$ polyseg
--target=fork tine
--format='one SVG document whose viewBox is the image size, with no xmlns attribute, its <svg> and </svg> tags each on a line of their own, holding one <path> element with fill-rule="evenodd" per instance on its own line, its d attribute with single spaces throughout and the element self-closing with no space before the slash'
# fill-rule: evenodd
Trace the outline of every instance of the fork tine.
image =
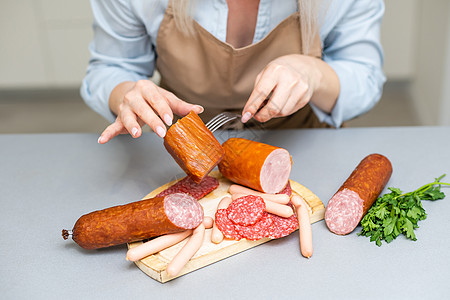
<svg viewBox="0 0 450 300">
<path fill-rule="evenodd" d="M 216 126 L 216 125 L 220 123 L 228 117 L 222 114 L 220 114 L 220 116 L 219 114 L 216 118 L 215 117 L 213 122 L 209 122 L 208 125 L 205 125 L 209 128 L 212 128 Z"/>
<path fill-rule="evenodd" d="M 214 117 L 206 124 L 205 123 L 206 127 L 210 128 L 208 127 L 213 123 L 219 118 L 225 115 L 222 113 L 221 113 L 219 114 Z"/>
<path fill-rule="evenodd" d="M 226 123 L 235 119 L 239 117 L 236 115 L 234 116 L 226 116 L 225 118 L 221 118 L 221 120 L 220 121 L 215 123 L 214 126 L 211 126 L 210 131 L 213 132 L 222 126 Z"/>
</svg>

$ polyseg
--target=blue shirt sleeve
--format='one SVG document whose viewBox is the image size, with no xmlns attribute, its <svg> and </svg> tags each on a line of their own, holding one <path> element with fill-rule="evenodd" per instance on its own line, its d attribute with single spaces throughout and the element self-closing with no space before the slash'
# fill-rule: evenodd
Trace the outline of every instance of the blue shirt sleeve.
<svg viewBox="0 0 450 300">
<path fill-rule="evenodd" d="M 385 8 L 383 0 L 357 0 L 351 2 L 333 1 L 326 16 L 330 20 L 321 28 L 325 31 L 329 30 L 323 40 L 323 60 L 329 64 L 335 71 L 340 81 L 340 92 L 335 106 L 330 114 L 325 113 L 312 104 L 312 108 L 320 120 L 339 128 L 344 122 L 367 112 L 378 102 L 381 96 L 384 83 L 386 79 L 382 69 L 383 59 L 383 51 L 380 42 L 380 27 Z M 350 4 L 345 7 L 345 3 Z M 341 8 L 333 7 L 337 5 Z"/>
<path fill-rule="evenodd" d="M 108 102 L 111 91 L 120 83 L 126 81 L 135 81 L 146 79 L 153 74 L 155 66 L 155 53 L 152 44 L 151 37 L 147 32 L 146 27 L 129 5 L 130 1 L 114 1 L 90 0 L 95 20 L 93 24 L 94 37 L 89 47 L 91 55 L 87 72 L 81 87 L 81 94 L 87 105 L 111 122 L 115 120 L 114 114 L 110 111 Z"/>
</svg>

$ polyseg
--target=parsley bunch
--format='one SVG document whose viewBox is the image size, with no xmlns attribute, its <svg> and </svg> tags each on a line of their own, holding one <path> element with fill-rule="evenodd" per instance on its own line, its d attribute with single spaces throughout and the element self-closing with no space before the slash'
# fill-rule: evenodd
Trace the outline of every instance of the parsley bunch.
<svg viewBox="0 0 450 300">
<path fill-rule="evenodd" d="M 431 201 L 443 199 L 446 195 L 441 191 L 441 185 L 450 185 L 450 183 L 443 183 L 439 181 L 446 175 L 444 174 L 431 183 L 427 184 L 412 192 L 404 193 L 399 188 L 388 188 L 391 192 L 380 197 L 376 201 L 369 210 L 367 214 L 361 219 L 362 230 L 358 235 L 369 237 L 371 242 L 374 241 L 377 246 L 381 246 L 383 240 L 389 243 L 402 233 L 408 238 L 414 241 L 417 239 L 414 233 L 414 229 L 420 227 L 417 225 L 418 221 L 426 219 L 427 215 L 421 203 L 422 200 L 431 200 Z"/>
</svg>

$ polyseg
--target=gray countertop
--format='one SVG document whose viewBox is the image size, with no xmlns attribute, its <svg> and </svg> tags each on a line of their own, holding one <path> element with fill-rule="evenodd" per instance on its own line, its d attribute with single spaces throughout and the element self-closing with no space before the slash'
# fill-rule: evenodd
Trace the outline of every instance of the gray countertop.
<svg viewBox="0 0 450 300">
<path fill-rule="evenodd" d="M 243 298 L 293 298 L 354 299 L 442 299 L 450 296 L 450 242 L 448 231 L 450 223 L 450 189 L 442 188 L 448 198 L 434 202 L 422 202 L 429 218 L 419 223 L 420 228 L 416 230 L 417 241 L 413 242 L 401 236 L 391 243 L 378 247 L 367 238 L 357 236 L 360 227 L 346 237 L 330 234 L 323 220 L 312 225 L 314 254 L 309 261 L 300 255 L 297 233 L 259 246 L 203 268 L 164 284 L 151 279 L 133 264 L 125 260 L 126 245 L 97 250 L 84 250 L 70 240 L 64 241 L 61 236 L 61 228 L 70 229 L 80 216 L 91 211 L 138 200 L 157 187 L 184 174 L 165 150 L 160 139 L 150 132 L 135 140 L 127 136 L 118 137 L 106 145 L 97 144 L 97 135 L 87 134 L 0 135 L 0 299 L 88 299 L 95 298 L 106 299 Z M 443 181 L 450 182 L 450 127 L 401 127 L 395 128 L 364 128 L 231 132 L 217 132 L 216 136 L 222 142 L 232 136 L 244 137 L 287 148 L 293 157 L 294 165 L 291 178 L 309 188 L 326 204 L 362 158 L 371 153 L 382 153 L 392 161 L 394 172 L 387 186 L 411 191 L 445 173 L 449 174 Z"/>
</svg>

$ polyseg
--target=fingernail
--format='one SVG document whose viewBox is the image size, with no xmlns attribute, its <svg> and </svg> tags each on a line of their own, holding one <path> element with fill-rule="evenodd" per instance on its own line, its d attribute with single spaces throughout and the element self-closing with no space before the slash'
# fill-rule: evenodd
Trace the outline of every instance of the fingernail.
<svg viewBox="0 0 450 300">
<path fill-rule="evenodd" d="M 199 114 L 203 112 L 204 110 L 205 109 L 201 106 L 197 105 L 195 106 L 201 110 L 197 113 Z"/>
<path fill-rule="evenodd" d="M 138 131 L 139 130 L 135 127 L 131 129 L 133 130 L 131 132 L 134 137 L 135 137 Z"/>
<path fill-rule="evenodd" d="M 172 124 L 172 119 L 168 114 L 164 114 L 164 117 L 163 118 L 165 123 L 169 126 Z"/>
<path fill-rule="evenodd" d="M 101 135 L 98 139 L 98 140 L 99 145 L 102 141 L 103 139 Z"/>
<path fill-rule="evenodd" d="M 156 131 L 157 135 L 161 137 L 162 139 L 165 135 L 165 130 L 160 126 L 159 125 L 156 129 Z"/>
<path fill-rule="evenodd" d="M 251 113 L 250 112 L 246 112 L 242 117 L 241 119 L 242 123 L 246 123 L 251 117 Z"/>
</svg>

